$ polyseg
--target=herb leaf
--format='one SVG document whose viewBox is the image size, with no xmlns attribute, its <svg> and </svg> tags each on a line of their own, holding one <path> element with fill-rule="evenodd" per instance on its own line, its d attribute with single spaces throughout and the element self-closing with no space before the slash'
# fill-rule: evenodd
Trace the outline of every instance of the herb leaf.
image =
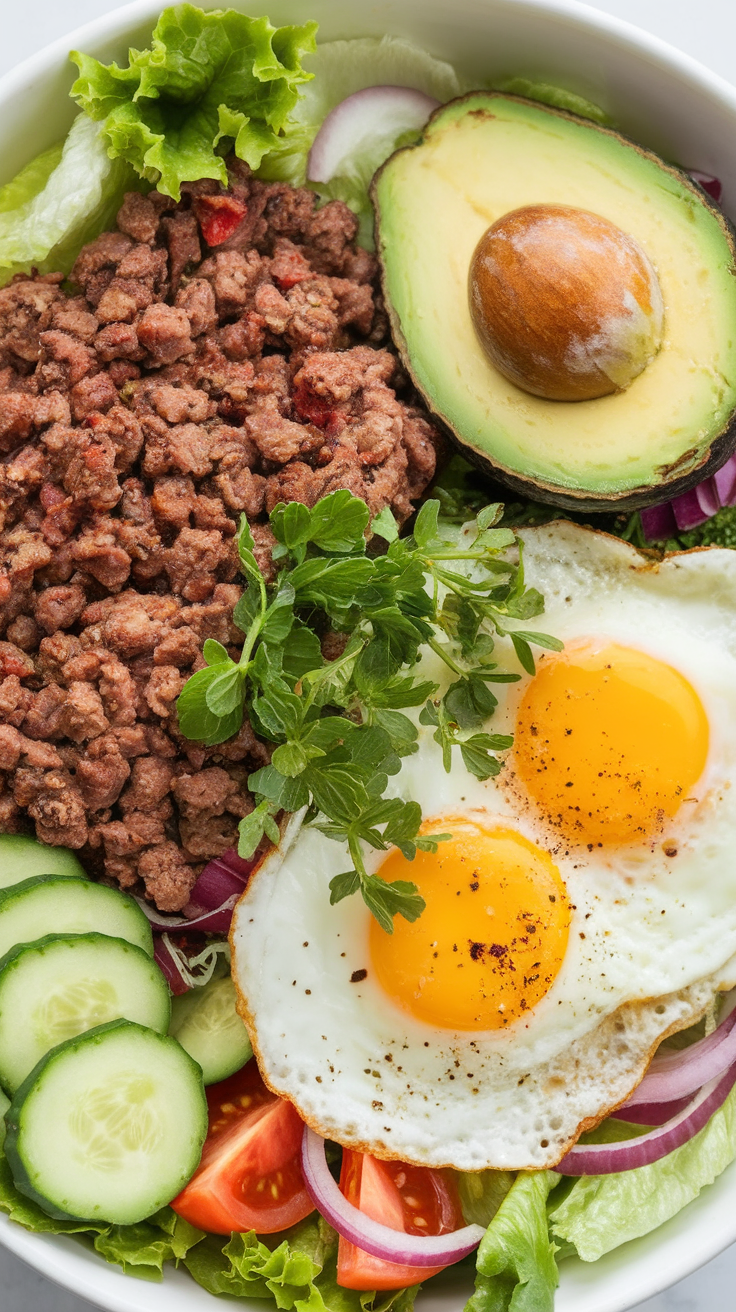
<svg viewBox="0 0 736 1312">
<path fill-rule="evenodd" d="M 497 775 L 512 738 L 486 730 L 498 702 L 491 685 L 519 680 L 518 671 L 502 668 L 500 653 L 512 649 L 525 672 L 534 673 L 533 645 L 557 652 L 563 644 L 543 633 L 512 628 L 511 622 L 541 613 L 543 598 L 525 585 L 521 549 L 514 555 L 515 534 L 500 525 L 504 507 L 493 503 L 480 511 L 475 524 L 448 532 L 437 501 L 427 501 L 418 513 L 412 535 L 401 538 L 390 510 L 373 519 L 373 532 L 387 544 L 385 554 L 367 554 L 368 506 L 345 489 L 331 493 L 311 509 L 297 502 L 278 505 L 271 514 L 278 577 L 267 584 L 255 557 L 253 537 L 243 516 L 236 541 L 246 586 L 233 615 L 245 638 L 237 662 L 223 645 L 209 638 L 203 647 L 207 666 L 189 678 L 177 702 L 181 733 L 210 747 L 236 734 L 245 717 L 272 746 L 271 763 L 248 777 L 256 806 L 241 822 L 239 852 L 250 857 L 264 837 L 278 842 L 278 814 L 308 808 L 308 821 L 347 848 L 352 864 L 329 884 L 332 904 L 358 891 L 384 930 L 390 934 L 396 914 L 412 922 L 425 907 L 413 882 L 386 881 L 366 865 L 366 851 L 398 848 L 408 861 L 419 851 L 435 851 L 448 834 L 423 834 L 419 803 L 385 795 L 390 777 L 400 772 L 401 758 L 418 751 L 418 730 L 407 710 L 419 707 L 418 723 L 431 728 L 448 772 L 457 750 L 465 768 L 481 780 Z M 441 695 L 437 683 L 413 672 L 421 650 L 431 649 L 452 674 Z M 331 627 L 338 645 L 335 659 L 324 660 L 320 636 Z"/>
</svg>

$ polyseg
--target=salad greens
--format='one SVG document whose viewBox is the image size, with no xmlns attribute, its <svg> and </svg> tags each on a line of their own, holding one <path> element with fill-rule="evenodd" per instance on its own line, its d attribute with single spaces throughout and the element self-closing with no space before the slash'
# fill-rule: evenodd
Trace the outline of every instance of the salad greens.
<svg viewBox="0 0 736 1312">
<path fill-rule="evenodd" d="M 270 764 L 248 777 L 257 807 L 240 825 L 240 855 L 250 857 L 265 834 L 278 842 L 277 813 L 308 807 L 319 830 L 348 846 L 353 866 L 330 882 L 332 903 L 358 891 L 383 928 L 392 933 L 394 914 L 414 921 L 425 906 L 414 885 L 406 881 L 387 882 L 366 871 L 363 843 L 381 851 L 394 844 L 411 860 L 418 849 L 434 851 L 444 835 L 418 836 L 423 817 L 418 803 L 385 796 L 389 776 L 399 772 L 401 757 L 417 751 L 417 727 L 403 711 L 421 706 L 420 723 L 432 726 L 448 773 L 457 747 L 466 768 L 482 780 L 497 774 L 502 767 L 495 753 L 511 746 L 512 738 L 482 731 L 498 702 L 489 685 L 517 681 L 521 675 L 501 668 L 495 658 L 495 637 L 509 637 L 522 668 L 533 674 L 532 644 L 559 651 L 563 645 L 555 638 L 513 626 L 542 612 L 543 597 L 524 583 L 523 565 L 506 554 L 516 541 L 512 530 L 496 527 L 503 507 L 488 505 L 477 517 L 474 538 L 458 543 L 439 529 L 437 500 L 424 502 L 410 536 L 402 538 L 388 509 L 373 519 L 373 532 L 389 544 L 385 555 L 367 555 L 368 506 L 344 489 L 325 497 L 311 510 L 297 502 L 276 506 L 269 519 L 278 544 L 272 554 L 280 572 L 269 584 L 257 564 L 247 519 L 242 519 L 237 544 L 246 587 L 233 616 L 246 637 L 237 662 L 217 641 L 204 643 L 206 667 L 189 678 L 178 700 L 179 727 L 185 736 L 212 746 L 237 733 L 246 713 L 256 732 L 277 745 Z M 437 684 L 412 672 L 424 643 L 437 655 L 455 678 L 439 698 Z M 324 662 L 318 634 L 330 628 L 345 635 L 345 650 L 337 660 Z"/>
<path fill-rule="evenodd" d="M 467 1307 L 468 1312 L 552 1312 L 558 1276 L 554 1245 L 549 1236 L 546 1209 L 547 1195 L 561 1177 L 550 1171 L 520 1172 L 487 1230 L 478 1250 L 476 1287 Z"/>
<path fill-rule="evenodd" d="M 319 1214 L 315 1213 L 286 1232 L 272 1250 L 252 1233 L 234 1234 L 226 1242 L 222 1236 L 210 1236 L 188 1252 L 184 1260 L 187 1268 L 196 1281 L 211 1293 L 236 1297 L 273 1299 L 280 1310 L 300 1312 L 411 1312 L 418 1286 L 382 1293 L 342 1289 L 337 1283 L 336 1272 L 338 1236 Z"/>
<path fill-rule="evenodd" d="M 552 1236 L 568 1242 L 584 1261 L 594 1261 L 607 1252 L 630 1240 L 654 1230 L 675 1215 L 698 1195 L 705 1186 L 712 1183 L 736 1157 L 736 1092 L 735 1088 L 699 1134 L 654 1164 L 611 1175 L 580 1177 L 558 1205 L 551 1210 L 550 1221 Z M 643 1127 L 626 1126 L 629 1135 L 642 1132 Z M 609 1121 L 599 1128 L 598 1138 L 605 1127 L 621 1123 Z"/>
<path fill-rule="evenodd" d="M 30 1231 L 38 1233 L 77 1234 L 88 1239 L 98 1253 L 107 1260 L 122 1267 L 126 1273 L 150 1280 L 161 1280 L 165 1261 L 181 1261 L 191 1248 L 203 1239 L 203 1233 L 175 1214 L 170 1207 L 165 1207 L 147 1220 L 134 1225 L 116 1225 L 100 1222 L 62 1220 L 51 1218 L 34 1202 L 17 1190 L 6 1157 L 0 1153 L 0 1209 L 13 1221 Z"/>
<path fill-rule="evenodd" d="M 133 169 L 122 160 L 110 160 L 97 124 L 84 115 L 78 115 L 64 142 L 59 142 L 38 156 L 0 190 L 0 285 L 5 283 L 18 271 L 34 267 L 41 273 L 56 271 L 68 273 L 81 247 L 111 225 L 127 191 L 138 189 L 140 183 Z"/>
<path fill-rule="evenodd" d="M 6 1158 L 0 1153 L 0 1210 L 26 1229 L 36 1233 L 74 1234 L 88 1241 L 104 1259 L 121 1267 L 126 1274 L 153 1281 L 161 1280 L 165 1263 L 183 1264 L 197 1282 L 211 1294 L 266 1299 L 283 1312 L 395 1312 L 412 1312 L 418 1286 L 382 1293 L 346 1290 L 336 1284 L 337 1234 L 316 1212 L 282 1235 L 268 1237 L 271 1248 L 252 1232 L 207 1236 L 166 1207 L 145 1222 L 126 1226 L 53 1219 L 15 1188 Z"/>
<path fill-rule="evenodd" d="M 298 101 L 298 87 L 312 76 L 302 68 L 302 55 L 315 49 L 316 23 L 274 28 L 266 17 L 252 18 L 233 10 L 204 11 L 186 3 L 164 10 L 154 28 L 151 47 L 145 51 L 129 50 L 129 66 L 105 65 L 83 53 L 71 52 L 80 74 L 70 93 L 89 117 L 102 123 L 101 131 L 111 157 L 124 159 L 161 191 L 179 200 L 181 182 L 213 177 L 227 186 L 227 174 L 222 153 L 215 150 L 223 139 L 233 139 L 235 154 L 256 170 L 267 153 L 280 147 L 280 135 Z"/>
<path fill-rule="evenodd" d="M 452 66 L 400 38 L 385 36 L 381 39 L 369 38 L 330 42 L 318 45 L 315 53 L 306 57 L 305 66 L 315 77 L 304 88 L 285 134 L 293 149 L 267 158 L 261 170 L 261 176 L 282 178 L 298 186 L 306 181 L 308 150 L 327 115 L 345 98 L 365 88 L 378 85 L 412 87 L 444 103 L 471 89 L 471 82 L 456 73 Z M 369 187 L 374 173 L 395 149 L 418 137 L 419 133 L 400 134 L 397 130 L 387 136 L 385 130 L 366 135 L 350 158 L 344 161 L 344 170 L 329 182 L 311 184 L 322 200 L 341 199 L 357 214 L 360 223 L 358 241 L 369 250 L 373 248 L 373 211 L 369 196 Z"/>
</svg>

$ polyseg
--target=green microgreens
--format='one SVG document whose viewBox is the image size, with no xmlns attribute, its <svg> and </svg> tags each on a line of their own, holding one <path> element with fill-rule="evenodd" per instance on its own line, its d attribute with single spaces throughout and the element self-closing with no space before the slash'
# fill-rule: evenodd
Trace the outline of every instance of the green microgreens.
<svg viewBox="0 0 736 1312">
<path fill-rule="evenodd" d="M 399 773 L 402 757 L 416 752 L 418 732 L 406 709 L 421 707 L 420 723 L 433 725 L 447 771 L 456 746 L 467 769 L 483 780 L 501 769 L 496 753 L 511 746 L 511 737 L 478 732 L 498 704 L 489 684 L 517 681 L 522 676 L 501 669 L 493 659 L 495 636 L 509 636 L 523 669 L 534 672 L 533 644 L 558 651 L 563 644 L 545 635 L 509 627 L 542 612 L 543 598 L 525 585 L 522 560 L 511 561 L 507 550 L 517 542 L 512 530 L 498 526 L 503 507 L 490 505 L 477 514 L 477 532 L 461 544 L 441 532 L 438 501 L 427 501 L 417 516 L 412 536 L 401 538 L 393 515 L 386 509 L 373 520 L 373 532 L 388 544 L 384 555 L 366 555 L 367 505 L 344 489 L 328 495 L 311 510 L 298 502 L 276 506 L 269 519 L 277 543 L 272 555 L 280 569 L 273 583 L 267 583 L 255 559 L 253 538 L 244 515 L 238 533 L 238 550 L 246 587 L 234 611 L 234 621 L 246 637 L 238 660 L 213 639 L 204 644 L 205 667 L 189 678 L 178 700 L 179 727 L 184 735 L 211 747 L 234 736 L 247 715 L 256 733 L 275 746 L 270 764 L 248 777 L 257 805 L 240 825 L 239 854 L 250 857 L 264 836 L 278 842 L 277 814 L 305 809 L 311 822 L 325 834 L 347 845 L 353 866 L 330 882 L 332 904 L 357 891 L 385 930 L 392 933 L 396 913 L 415 921 L 425 905 L 414 884 L 400 880 L 389 884 L 366 869 L 365 849 L 397 847 L 411 861 L 418 850 L 433 851 L 449 835 L 420 833 L 422 817 L 418 803 L 385 796 L 390 776 Z M 456 677 L 445 693 L 413 670 L 422 647 L 429 646 Z M 345 648 L 337 660 L 324 661 L 318 634 L 329 628 L 345 635 Z"/>
</svg>

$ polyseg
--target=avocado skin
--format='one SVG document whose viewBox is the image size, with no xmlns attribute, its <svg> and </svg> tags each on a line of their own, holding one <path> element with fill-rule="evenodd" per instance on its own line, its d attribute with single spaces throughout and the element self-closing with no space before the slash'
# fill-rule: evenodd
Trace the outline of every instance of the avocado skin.
<svg viewBox="0 0 736 1312">
<path fill-rule="evenodd" d="M 652 485 L 645 485 L 622 492 L 603 493 L 557 485 L 512 471 L 462 436 L 436 408 L 420 383 L 390 294 L 388 277 L 380 242 L 381 213 L 378 191 L 381 177 L 397 156 L 421 148 L 424 136 L 416 142 L 401 148 L 386 160 L 373 177 L 369 191 L 375 215 L 375 244 L 379 259 L 381 284 L 394 342 L 406 371 L 437 426 L 470 462 L 487 477 L 494 479 L 521 497 L 573 511 L 596 514 L 630 512 L 677 497 L 717 472 L 736 449 L 736 404 L 722 429 L 711 438 L 710 445 L 697 464 L 678 477 L 676 467 L 690 454 L 687 450 L 673 466 L 671 476 Z M 654 152 L 612 128 L 597 123 L 594 130 L 619 141 L 645 158 L 654 160 L 663 170 L 679 180 L 716 219 L 730 250 L 732 264 L 736 267 L 736 228 L 713 199 L 681 168 L 665 161 Z M 590 121 L 574 113 L 509 93 L 491 90 L 483 93 L 489 99 L 498 97 L 543 110 L 560 118 L 591 127 Z M 470 92 L 434 110 L 428 121 L 424 132 L 452 106 L 477 99 L 479 92 Z"/>
</svg>

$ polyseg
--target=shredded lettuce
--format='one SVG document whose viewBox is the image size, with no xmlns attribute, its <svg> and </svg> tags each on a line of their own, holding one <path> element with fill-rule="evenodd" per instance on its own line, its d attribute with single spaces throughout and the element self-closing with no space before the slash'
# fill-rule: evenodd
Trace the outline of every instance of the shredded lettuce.
<svg viewBox="0 0 736 1312">
<path fill-rule="evenodd" d="M 658 1162 L 614 1175 L 580 1177 L 563 1200 L 550 1210 L 551 1234 L 572 1245 L 581 1259 L 590 1263 L 621 1244 L 652 1231 L 674 1216 L 719 1176 L 736 1157 L 736 1092 L 735 1088 L 699 1134 Z M 629 1133 L 642 1133 L 641 1128 L 628 1126 Z"/>
<path fill-rule="evenodd" d="M 555 1291 L 558 1281 L 555 1247 L 549 1236 L 546 1208 L 547 1197 L 560 1178 L 553 1171 L 520 1172 L 490 1224 L 478 1250 L 476 1286 L 465 1312 L 553 1312 Z"/>
<path fill-rule="evenodd" d="M 411 1312 L 418 1287 L 379 1294 L 341 1289 L 336 1281 L 337 1235 L 319 1215 L 315 1213 L 280 1237 L 280 1242 L 272 1249 L 256 1237 L 255 1233 L 235 1234 L 225 1243 L 222 1237 L 210 1236 L 190 1250 L 184 1263 L 196 1281 L 211 1293 L 233 1297 L 268 1298 L 285 1312 L 370 1312 Z"/>
<path fill-rule="evenodd" d="M 316 23 L 274 28 L 266 17 L 252 18 L 232 10 L 203 11 L 187 3 L 164 9 L 153 32 L 151 48 L 141 51 L 130 49 L 128 66 L 106 65 L 78 51 L 70 54 L 80 71 L 71 93 L 88 116 L 102 123 L 102 133 L 111 157 L 124 159 L 163 192 L 179 200 L 181 182 L 213 177 L 227 186 L 227 174 L 222 154 L 216 150 L 223 138 L 233 138 L 235 154 L 256 170 L 268 152 L 280 146 L 280 135 L 297 103 L 299 85 L 312 76 L 302 68 L 302 55 L 315 49 Z"/>
<path fill-rule="evenodd" d="M 147 1220 L 135 1225 L 124 1226 L 84 1221 L 59 1220 L 49 1217 L 37 1204 L 20 1193 L 15 1186 L 7 1159 L 0 1153 L 0 1208 L 12 1221 L 35 1233 L 77 1234 L 91 1241 L 96 1251 L 108 1261 L 119 1265 L 126 1274 L 157 1281 L 161 1279 L 165 1262 L 182 1260 L 189 1251 L 203 1239 L 203 1233 L 178 1216 L 167 1206 Z"/>
<path fill-rule="evenodd" d="M 0 189 L 0 286 L 19 271 L 28 272 L 35 267 L 42 273 L 54 271 L 68 272 L 82 246 L 112 224 L 125 192 L 141 187 L 136 174 L 123 160 L 110 160 L 97 124 L 81 113 L 75 120 L 64 143 L 58 143 L 35 158 L 10 182 Z"/>
</svg>

